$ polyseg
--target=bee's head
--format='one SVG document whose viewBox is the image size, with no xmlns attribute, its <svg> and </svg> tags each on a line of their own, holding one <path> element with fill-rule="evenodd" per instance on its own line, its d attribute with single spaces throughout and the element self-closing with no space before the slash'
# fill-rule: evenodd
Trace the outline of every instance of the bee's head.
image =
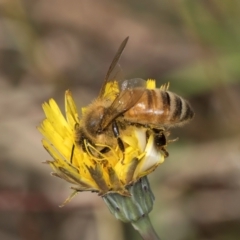
<svg viewBox="0 0 240 240">
<path fill-rule="evenodd" d="M 103 106 L 99 106 L 95 108 L 94 109 L 94 110 L 88 112 L 86 118 L 86 127 L 88 132 L 93 135 L 98 135 L 102 133 L 103 131 L 101 124 L 102 122 L 103 116 L 104 118 L 105 108 Z"/>
</svg>

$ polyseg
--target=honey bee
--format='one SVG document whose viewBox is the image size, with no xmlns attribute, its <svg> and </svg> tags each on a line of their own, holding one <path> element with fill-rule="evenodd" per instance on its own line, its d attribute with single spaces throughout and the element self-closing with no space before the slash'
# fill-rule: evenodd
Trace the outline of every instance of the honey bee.
<svg viewBox="0 0 240 240">
<path fill-rule="evenodd" d="M 109 146 L 109 147 L 118 145 L 122 152 L 124 152 L 124 145 L 121 136 L 129 124 L 131 125 L 141 126 L 151 130 L 155 135 L 156 146 L 163 150 L 167 142 L 164 132 L 165 128 L 181 125 L 192 119 L 194 115 L 193 111 L 188 102 L 176 94 L 167 90 L 167 86 L 160 89 L 147 89 L 145 80 L 138 78 L 122 81 L 123 82 L 117 80 L 116 75 L 115 73 L 120 71 L 118 62 L 123 51 L 128 41 L 128 37 L 122 42 L 109 68 L 97 99 L 91 104 L 87 108 L 82 117 L 80 124 L 76 124 L 75 129 L 76 136 L 74 144 L 82 146 L 82 150 L 86 150 L 86 142 L 87 142 L 94 146 L 98 144 Z M 114 81 L 118 81 L 119 86 L 120 91 L 115 93 L 115 99 L 109 98 L 105 95 L 105 88 L 107 83 L 113 83 Z M 103 152 L 108 151 L 107 146 L 100 150 Z"/>
</svg>

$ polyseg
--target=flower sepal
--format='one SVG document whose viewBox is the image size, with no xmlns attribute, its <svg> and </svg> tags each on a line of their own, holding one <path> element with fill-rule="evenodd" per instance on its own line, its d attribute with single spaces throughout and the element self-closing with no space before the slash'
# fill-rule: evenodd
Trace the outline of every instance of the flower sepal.
<svg viewBox="0 0 240 240">
<path fill-rule="evenodd" d="M 141 218 L 148 215 L 148 213 L 152 210 L 153 206 L 154 199 L 155 199 L 150 187 L 147 177 L 146 176 L 139 179 L 138 181 L 131 185 L 127 186 L 130 196 L 124 196 L 117 193 L 109 193 L 103 196 L 102 197 L 109 209 L 112 214 L 118 219 L 124 222 L 136 222 Z"/>
</svg>

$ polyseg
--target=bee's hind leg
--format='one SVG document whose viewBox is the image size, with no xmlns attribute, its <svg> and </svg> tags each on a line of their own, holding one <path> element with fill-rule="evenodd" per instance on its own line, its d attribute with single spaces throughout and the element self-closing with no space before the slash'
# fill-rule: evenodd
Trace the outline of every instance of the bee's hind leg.
<svg viewBox="0 0 240 240">
<path fill-rule="evenodd" d="M 159 147 L 166 146 L 167 142 L 166 137 L 164 134 L 163 130 L 155 129 L 153 129 L 154 135 L 154 141 L 157 147 Z"/>
<path fill-rule="evenodd" d="M 166 147 L 168 142 L 164 133 L 164 130 L 162 129 L 153 129 L 154 135 L 154 142 L 157 148 L 163 152 L 165 157 L 168 157 L 169 155 L 168 150 L 167 152 Z"/>
</svg>

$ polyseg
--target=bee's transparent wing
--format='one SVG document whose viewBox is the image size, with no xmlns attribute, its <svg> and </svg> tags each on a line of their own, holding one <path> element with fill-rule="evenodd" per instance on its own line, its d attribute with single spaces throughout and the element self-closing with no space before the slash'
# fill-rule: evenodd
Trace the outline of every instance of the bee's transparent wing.
<svg viewBox="0 0 240 240">
<path fill-rule="evenodd" d="M 113 81 L 118 81 L 123 78 L 123 73 L 121 68 L 118 62 L 126 45 L 128 41 L 129 37 L 128 37 L 124 39 L 124 40 L 121 44 L 111 64 L 105 77 L 104 81 L 100 90 L 99 96 L 100 98 L 104 96 L 105 94 L 105 88 L 107 83 Z"/>
<path fill-rule="evenodd" d="M 142 79 L 138 78 L 134 78 L 136 79 L 125 80 L 122 85 L 121 87 L 121 91 L 117 97 L 115 99 L 111 105 L 106 111 L 102 119 L 101 124 L 101 129 L 103 130 L 116 118 L 128 110 L 136 104 L 144 93 L 146 86 L 146 81 Z"/>
<path fill-rule="evenodd" d="M 139 78 L 136 78 L 132 79 L 123 81 L 122 85 L 121 86 L 121 91 L 127 90 L 131 90 L 130 91 L 135 88 L 144 88 L 145 90 L 146 86 L 146 81 L 143 79 Z"/>
</svg>

